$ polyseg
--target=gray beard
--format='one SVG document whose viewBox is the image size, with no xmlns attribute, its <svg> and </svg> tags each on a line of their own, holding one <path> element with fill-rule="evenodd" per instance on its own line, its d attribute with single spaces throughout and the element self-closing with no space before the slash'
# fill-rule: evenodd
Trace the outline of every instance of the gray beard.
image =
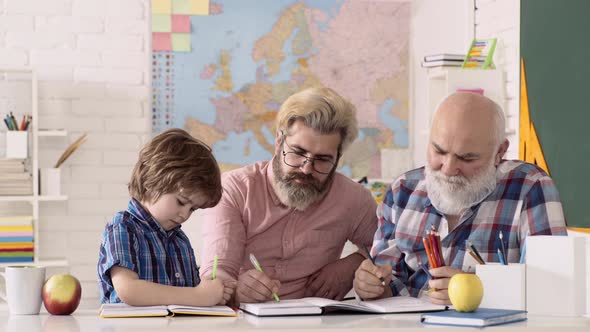
<svg viewBox="0 0 590 332">
<path fill-rule="evenodd" d="M 303 211 L 313 204 L 320 200 L 328 189 L 333 179 L 335 169 L 330 173 L 326 180 L 322 183 L 316 179 L 311 175 L 306 175 L 300 172 L 284 174 L 281 168 L 281 164 L 280 157 L 275 156 L 272 161 L 274 178 L 276 186 L 275 187 L 276 193 L 280 201 L 285 205 L 293 208 L 299 211 Z M 295 181 L 296 179 L 303 180 L 302 184 Z"/>
<path fill-rule="evenodd" d="M 439 171 L 433 171 L 427 165 L 425 171 L 428 196 L 433 206 L 441 213 L 451 215 L 459 215 L 465 210 L 479 203 L 491 193 L 495 190 L 497 184 L 496 179 L 496 167 L 492 162 L 488 167 L 478 174 L 469 179 L 462 176 L 445 176 Z"/>
</svg>

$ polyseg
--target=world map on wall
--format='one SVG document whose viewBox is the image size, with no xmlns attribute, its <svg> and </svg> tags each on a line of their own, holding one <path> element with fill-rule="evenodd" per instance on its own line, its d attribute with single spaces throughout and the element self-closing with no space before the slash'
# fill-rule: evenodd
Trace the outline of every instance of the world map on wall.
<svg viewBox="0 0 590 332">
<path fill-rule="evenodd" d="M 359 137 L 342 156 L 339 171 L 354 178 L 366 177 L 381 178 L 382 149 L 407 150 L 409 142 L 408 129 L 408 51 L 410 12 L 410 3 L 405 1 L 333 0 L 297 1 L 287 0 L 221 1 L 209 2 L 209 15 L 190 16 L 190 52 L 156 51 L 152 52 L 153 96 L 152 104 L 153 130 L 156 133 L 170 127 L 181 127 L 210 145 L 221 167 L 225 171 L 263 160 L 270 160 L 274 153 L 275 130 L 273 126 L 277 111 L 284 100 L 293 93 L 314 86 L 324 86 L 332 88 L 356 106 L 359 125 Z"/>
</svg>

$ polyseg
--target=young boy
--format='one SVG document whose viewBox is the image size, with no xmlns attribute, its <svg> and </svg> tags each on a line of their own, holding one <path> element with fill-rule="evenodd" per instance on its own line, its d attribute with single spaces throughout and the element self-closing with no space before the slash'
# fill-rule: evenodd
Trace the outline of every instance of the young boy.
<svg viewBox="0 0 590 332">
<path fill-rule="evenodd" d="M 101 293 L 101 303 L 113 303 L 122 302 L 132 305 L 159 305 L 176 304 L 198 306 L 208 306 L 227 303 L 234 291 L 235 282 L 207 278 L 200 280 L 193 249 L 181 226 L 195 210 L 215 206 L 220 200 L 222 191 L 219 167 L 208 146 L 181 129 L 169 129 L 156 136 L 141 150 L 128 187 L 131 197 L 126 211 L 121 211 L 106 225 L 100 249 L 98 265 L 99 288 Z"/>
</svg>

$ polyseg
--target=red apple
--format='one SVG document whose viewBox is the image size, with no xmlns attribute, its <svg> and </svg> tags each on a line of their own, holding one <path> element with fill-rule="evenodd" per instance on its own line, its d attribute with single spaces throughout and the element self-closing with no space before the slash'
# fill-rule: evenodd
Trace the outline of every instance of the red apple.
<svg viewBox="0 0 590 332">
<path fill-rule="evenodd" d="M 56 315 L 68 315 L 74 312 L 78 307 L 81 297 L 81 286 L 79 281 L 73 276 L 69 274 L 59 274 L 51 276 L 44 284 L 42 291 L 42 297 L 45 308 L 50 313 Z"/>
</svg>

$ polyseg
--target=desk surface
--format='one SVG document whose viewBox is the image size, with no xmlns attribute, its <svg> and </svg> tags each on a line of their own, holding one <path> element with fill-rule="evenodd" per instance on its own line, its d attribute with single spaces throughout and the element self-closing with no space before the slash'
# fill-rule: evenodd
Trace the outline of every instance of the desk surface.
<svg viewBox="0 0 590 332">
<path fill-rule="evenodd" d="M 80 309 L 70 316 L 54 316 L 44 313 L 37 315 L 27 316 L 11 315 L 5 310 L 0 311 L 0 331 L 13 332 L 55 332 L 101 331 L 108 332 L 170 331 L 204 331 L 215 330 L 215 332 L 260 330 L 289 332 L 294 331 L 358 331 L 397 330 L 411 331 L 429 328 L 435 328 L 439 331 L 465 331 L 472 330 L 483 331 L 478 329 L 421 325 L 418 314 L 370 315 L 334 315 L 295 317 L 273 317 L 259 318 L 245 314 L 235 318 L 213 317 L 179 316 L 171 318 L 160 317 L 146 318 L 129 318 L 103 319 L 99 317 L 96 309 Z M 485 331 L 495 330 L 510 331 L 590 331 L 590 318 L 579 317 L 575 318 L 539 317 L 530 315 L 527 321 L 493 327 L 487 327 Z"/>
</svg>

